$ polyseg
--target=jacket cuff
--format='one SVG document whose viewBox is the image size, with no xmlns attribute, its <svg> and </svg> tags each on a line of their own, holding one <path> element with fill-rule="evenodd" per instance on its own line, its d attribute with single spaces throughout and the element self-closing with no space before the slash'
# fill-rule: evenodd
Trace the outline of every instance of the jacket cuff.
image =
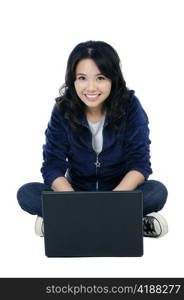
<svg viewBox="0 0 184 300">
<path fill-rule="evenodd" d="M 151 175 L 152 174 L 152 170 L 148 171 L 139 167 L 133 167 L 135 168 L 130 168 L 132 169 L 128 170 L 128 172 L 133 171 L 134 171 L 134 170 L 139 172 L 144 176 L 145 180 L 147 180 L 150 174 Z"/>
<path fill-rule="evenodd" d="M 67 174 L 60 171 L 62 170 L 53 170 L 55 171 L 49 174 L 45 177 L 42 179 L 44 179 L 44 183 L 50 187 L 51 189 L 51 186 L 54 180 L 59 177 L 65 177 L 65 174 Z"/>
</svg>

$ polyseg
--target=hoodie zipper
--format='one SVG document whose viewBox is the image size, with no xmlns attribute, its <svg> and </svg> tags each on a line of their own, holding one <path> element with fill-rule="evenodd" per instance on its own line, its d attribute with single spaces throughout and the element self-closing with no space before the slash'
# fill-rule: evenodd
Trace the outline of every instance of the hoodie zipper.
<svg viewBox="0 0 184 300">
<path fill-rule="evenodd" d="M 98 168 L 100 168 L 101 164 L 98 159 L 99 154 L 97 154 L 96 158 L 96 162 L 94 163 L 96 167 L 96 175 L 97 179 L 96 184 L 96 190 L 100 189 L 99 188 L 98 173 Z M 87 126 L 84 120 L 82 124 L 82 125 L 88 129 L 90 132 L 92 137 L 92 133 L 91 132 L 88 123 Z M 104 127 L 105 127 L 108 125 L 104 123 Z"/>
<path fill-rule="evenodd" d="M 99 188 L 98 175 L 98 167 L 99 169 L 101 164 L 98 159 L 98 155 L 97 153 L 95 165 L 96 167 L 96 175 L 97 179 L 96 184 L 96 190 L 100 189 Z"/>
</svg>

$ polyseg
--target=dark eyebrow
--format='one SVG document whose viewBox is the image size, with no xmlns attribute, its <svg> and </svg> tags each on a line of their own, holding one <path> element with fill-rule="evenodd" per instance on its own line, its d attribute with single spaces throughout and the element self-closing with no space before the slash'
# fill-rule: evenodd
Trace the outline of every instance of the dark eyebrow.
<svg viewBox="0 0 184 300">
<path fill-rule="evenodd" d="M 86 77 L 86 74 L 84 73 L 78 73 L 75 75 L 85 75 Z M 101 75 L 105 76 L 101 73 L 96 74 L 95 76 Z"/>
</svg>

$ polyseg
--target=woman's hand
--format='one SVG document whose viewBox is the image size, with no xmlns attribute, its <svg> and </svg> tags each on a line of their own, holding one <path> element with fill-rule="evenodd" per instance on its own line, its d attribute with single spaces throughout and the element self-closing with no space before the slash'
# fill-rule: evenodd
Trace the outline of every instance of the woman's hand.
<svg viewBox="0 0 184 300">
<path fill-rule="evenodd" d="M 54 191 L 74 191 L 74 190 L 71 185 L 65 177 L 60 177 L 56 178 L 53 182 L 51 186 L 51 189 Z"/>
<path fill-rule="evenodd" d="M 133 170 L 131 171 L 129 171 L 121 181 L 113 190 L 114 191 L 131 191 L 136 189 L 138 185 L 139 185 L 144 182 L 145 179 L 143 175 L 139 171 Z"/>
</svg>

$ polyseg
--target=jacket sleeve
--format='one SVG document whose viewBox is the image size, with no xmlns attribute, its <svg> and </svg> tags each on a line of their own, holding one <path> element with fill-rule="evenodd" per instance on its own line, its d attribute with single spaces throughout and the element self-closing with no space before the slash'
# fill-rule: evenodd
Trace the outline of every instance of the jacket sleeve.
<svg viewBox="0 0 184 300">
<path fill-rule="evenodd" d="M 125 165 L 126 173 L 132 170 L 136 170 L 143 174 L 146 180 L 152 172 L 150 158 L 150 146 L 151 142 L 149 138 L 149 129 L 148 125 L 149 123 L 148 118 L 137 97 L 133 94 L 132 101 L 127 117 L 127 121 L 125 135 L 125 142 L 124 144 L 126 156 L 125 154 L 126 160 Z"/>
<path fill-rule="evenodd" d="M 52 112 L 51 117 L 47 128 L 45 132 L 45 143 L 43 146 L 43 161 L 42 166 L 40 171 L 41 171 L 44 181 L 44 183 L 51 187 L 52 183 L 57 177 L 64 176 L 68 167 L 67 155 L 69 146 L 66 131 L 63 125 L 63 120 L 55 104 Z"/>
</svg>

